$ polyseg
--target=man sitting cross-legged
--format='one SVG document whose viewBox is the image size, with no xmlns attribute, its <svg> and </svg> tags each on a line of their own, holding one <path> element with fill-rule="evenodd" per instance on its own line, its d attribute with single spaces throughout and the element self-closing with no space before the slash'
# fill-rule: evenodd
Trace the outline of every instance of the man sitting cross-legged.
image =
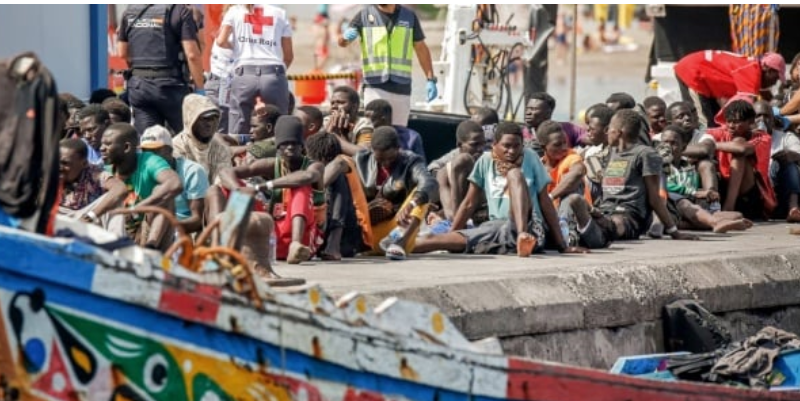
<svg viewBox="0 0 800 401">
<path fill-rule="evenodd" d="M 741 213 L 719 211 L 713 214 L 694 202 L 698 199 L 718 198 L 716 191 L 699 189 L 700 180 L 699 175 L 694 166 L 682 157 L 682 153 L 685 146 L 681 128 L 676 126 L 667 126 L 661 132 L 661 143 L 670 147 L 672 155 L 672 162 L 670 166 L 670 172 L 667 177 L 668 209 L 681 229 L 693 229 L 712 230 L 716 233 L 723 233 L 733 230 L 745 230 L 753 224 L 744 218 Z"/>
<path fill-rule="evenodd" d="M 609 144 L 614 150 L 604 171 L 602 184 L 603 196 L 597 208 L 592 207 L 582 195 L 572 195 L 561 201 L 559 213 L 577 226 L 579 243 L 590 248 L 602 248 L 617 240 L 636 240 L 650 227 L 650 219 L 653 211 L 668 229 L 664 231 L 674 239 L 682 239 L 694 240 L 698 237 L 680 232 L 667 211 L 666 204 L 659 195 L 662 161 L 657 152 L 651 147 L 639 144 L 642 120 L 636 111 L 625 109 L 617 111 L 609 124 L 608 137 Z"/>
<path fill-rule="evenodd" d="M 467 194 L 455 216 L 451 232 L 418 240 L 414 253 L 425 253 L 438 250 L 487 254 L 501 254 L 516 253 L 522 257 L 528 257 L 535 249 L 542 250 L 545 246 L 545 223 L 549 228 L 560 252 L 585 252 L 584 248 L 569 248 L 561 237 L 557 215 L 546 190 L 550 180 L 538 156 L 533 150 L 523 147 L 523 137 L 521 128 L 513 122 L 500 122 L 495 131 L 495 140 L 491 151 L 484 154 L 477 162 L 469 179 L 470 185 Z M 479 205 L 482 193 L 486 196 L 491 220 L 476 228 L 463 230 L 467 220 Z"/>
<path fill-rule="evenodd" d="M 263 184 L 258 184 L 255 189 L 267 195 L 267 205 L 256 203 L 257 207 L 267 206 L 265 211 L 272 216 L 277 239 L 277 259 L 286 260 L 291 264 L 297 264 L 310 259 L 319 244 L 320 234 L 318 224 L 324 224 L 325 218 L 324 210 L 325 194 L 322 184 L 324 169 L 323 163 L 313 161 L 303 155 L 304 142 L 303 137 L 304 128 L 300 120 L 293 116 L 281 116 L 276 123 L 275 136 L 278 151 L 276 157 L 256 160 L 252 164 L 225 169 L 220 172 L 220 180 L 225 189 L 229 191 L 244 186 L 244 180 L 251 177 L 260 177 L 268 181 Z M 245 241 L 261 241 L 260 247 L 268 246 L 268 236 L 259 239 L 249 238 Z M 219 193 L 210 190 L 209 197 L 218 197 Z M 265 273 L 274 274 L 270 271 Z"/>
<path fill-rule="evenodd" d="M 685 148 L 682 153 L 684 158 L 695 166 L 700 176 L 701 187 L 705 190 L 718 190 L 717 175 L 717 166 L 714 160 L 716 149 L 715 139 L 699 126 L 699 117 L 693 104 L 680 101 L 670 105 L 667 110 L 667 121 L 683 128 L 683 141 Z M 701 203 L 710 203 L 719 202 L 718 197 L 702 201 Z M 660 135 L 656 135 L 653 139 L 654 142 L 660 141 Z"/>
</svg>

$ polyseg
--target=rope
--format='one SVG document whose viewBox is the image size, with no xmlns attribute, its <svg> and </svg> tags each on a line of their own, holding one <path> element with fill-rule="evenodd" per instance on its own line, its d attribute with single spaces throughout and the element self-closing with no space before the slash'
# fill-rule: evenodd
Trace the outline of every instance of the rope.
<svg viewBox="0 0 800 401">
<path fill-rule="evenodd" d="M 314 74 L 291 74 L 287 75 L 287 79 L 290 80 L 306 81 L 315 80 L 321 80 L 344 79 L 354 79 L 358 78 L 358 73 L 354 72 L 349 72 L 347 73 L 336 73 Z"/>
</svg>

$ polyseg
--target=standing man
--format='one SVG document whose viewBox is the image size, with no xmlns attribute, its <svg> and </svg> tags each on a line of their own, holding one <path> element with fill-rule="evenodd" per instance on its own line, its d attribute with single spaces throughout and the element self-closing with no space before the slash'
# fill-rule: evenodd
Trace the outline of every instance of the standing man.
<svg viewBox="0 0 800 401">
<path fill-rule="evenodd" d="M 190 93 L 189 80 L 184 67 L 188 66 L 192 81 L 198 93 L 203 93 L 204 78 L 200 50 L 198 44 L 198 31 L 191 9 L 184 5 L 158 4 L 137 4 L 128 7 L 122 17 L 118 35 L 119 43 L 119 56 L 127 60 L 130 70 L 130 77 L 127 82 L 130 103 L 134 111 L 134 126 L 140 134 L 147 128 L 156 124 L 167 125 L 176 133 L 183 127 L 181 108 L 184 96 Z"/>
<path fill-rule="evenodd" d="M 724 104 L 737 95 L 750 95 L 753 99 L 761 95 L 769 95 L 769 89 L 779 80 L 785 83 L 785 61 L 781 55 L 776 53 L 767 53 L 758 59 L 724 51 L 706 50 L 692 53 L 685 56 L 674 67 L 684 101 L 692 102 L 700 112 L 700 122 L 710 128 L 719 126 L 714 120 Z"/>
<path fill-rule="evenodd" d="M 427 79 L 427 100 L 432 101 L 438 94 L 436 78 L 433 71 L 430 51 L 424 41 L 425 37 L 418 19 L 413 11 L 403 6 L 394 4 L 379 4 L 365 6 L 352 20 L 349 27 L 338 40 L 339 46 L 345 47 L 356 39 L 361 38 L 362 67 L 364 74 L 364 103 L 367 104 L 376 99 L 386 99 L 392 106 L 393 114 L 392 125 L 406 127 L 411 105 L 412 46 Z"/>
</svg>

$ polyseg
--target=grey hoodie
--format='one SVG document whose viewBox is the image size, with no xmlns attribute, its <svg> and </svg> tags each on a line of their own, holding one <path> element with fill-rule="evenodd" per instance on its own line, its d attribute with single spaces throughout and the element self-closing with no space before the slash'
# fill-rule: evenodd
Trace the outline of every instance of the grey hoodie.
<svg viewBox="0 0 800 401">
<path fill-rule="evenodd" d="M 218 109 L 208 97 L 195 94 L 190 94 L 183 99 L 183 113 L 184 129 L 173 140 L 173 156 L 178 157 L 183 157 L 198 163 L 204 167 L 208 174 L 209 183 L 213 184 L 217 182 L 218 173 L 223 169 L 232 166 L 232 154 L 227 144 L 214 137 L 209 143 L 205 144 L 197 140 L 192 133 L 192 127 L 203 113 Z"/>
</svg>

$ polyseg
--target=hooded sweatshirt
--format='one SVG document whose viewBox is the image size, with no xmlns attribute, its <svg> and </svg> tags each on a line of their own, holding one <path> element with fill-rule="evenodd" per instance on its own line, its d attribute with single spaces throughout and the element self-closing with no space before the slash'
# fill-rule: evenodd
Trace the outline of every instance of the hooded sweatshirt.
<svg viewBox="0 0 800 401">
<path fill-rule="evenodd" d="M 227 145 L 215 137 L 208 143 L 203 143 L 196 139 L 192 132 L 192 127 L 203 113 L 213 110 L 218 110 L 212 101 L 207 97 L 195 94 L 190 94 L 184 98 L 183 107 L 183 114 L 184 128 L 173 140 L 174 156 L 186 158 L 202 165 L 208 174 L 209 183 L 217 183 L 218 174 L 223 168 L 232 167 L 232 153 Z"/>
</svg>

